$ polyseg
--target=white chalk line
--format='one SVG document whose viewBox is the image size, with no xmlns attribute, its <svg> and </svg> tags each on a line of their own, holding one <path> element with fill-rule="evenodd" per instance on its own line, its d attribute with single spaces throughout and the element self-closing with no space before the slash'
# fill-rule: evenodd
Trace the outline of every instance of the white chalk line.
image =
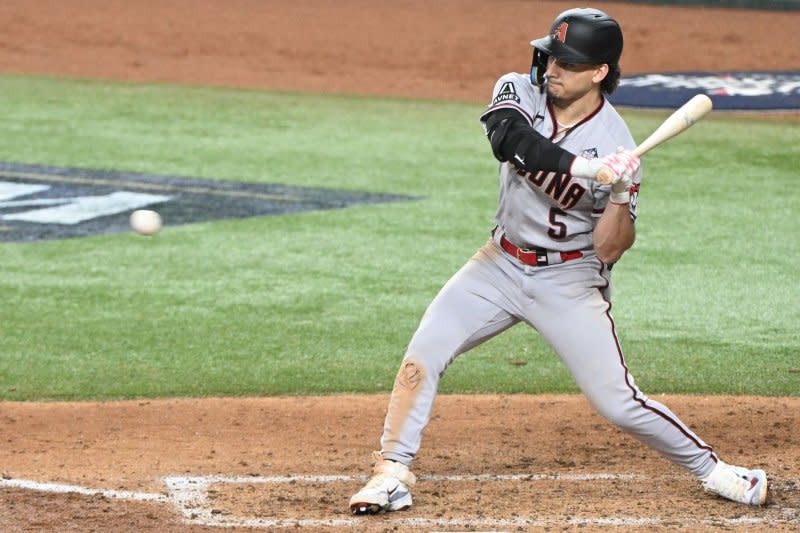
<svg viewBox="0 0 800 533">
<path fill-rule="evenodd" d="M 51 483 L 43 483 L 30 480 L 12 479 L 0 479 L 0 488 L 17 488 L 31 490 L 40 492 L 59 493 L 74 493 L 84 495 L 95 496 L 99 495 L 111 499 L 117 499 L 139 501 L 152 501 L 164 503 L 170 503 L 171 499 L 167 496 L 162 494 L 158 494 L 106 489 L 95 489 L 74 485 Z"/>
<path fill-rule="evenodd" d="M 365 475 L 297 475 L 275 476 L 236 476 L 210 475 L 208 476 L 172 476 L 163 478 L 166 484 L 174 483 L 180 485 L 185 483 L 192 484 L 231 483 L 233 484 L 294 483 L 300 482 L 313 483 L 348 482 L 353 481 L 366 481 L 369 477 Z M 635 474 L 589 473 L 587 474 L 510 474 L 506 475 L 498 474 L 438 475 L 419 475 L 416 479 L 426 481 L 453 481 L 457 482 L 470 481 L 484 482 L 489 481 L 537 481 L 541 480 L 564 481 L 621 480 L 632 480 L 643 477 Z"/>
<path fill-rule="evenodd" d="M 337 482 L 366 481 L 366 476 L 316 475 L 256 476 L 234 476 L 210 475 L 206 476 L 169 476 L 162 479 L 167 489 L 167 494 L 91 488 L 75 485 L 37 482 L 32 480 L 0 479 L 0 488 L 17 488 L 50 493 L 74 493 L 92 496 L 98 495 L 113 499 L 172 504 L 177 509 L 186 524 L 225 528 L 244 527 L 264 529 L 273 528 L 312 528 L 327 527 L 334 528 L 363 526 L 367 518 L 317 519 L 287 519 L 226 516 L 214 510 L 208 500 L 208 489 L 210 485 L 223 483 L 236 484 L 330 483 Z M 548 518 L 519 517 L 515 518 L 453 518 L 397 517 L 386 521 L 393 525 L 422 528 L 429 527 L 544 527 L 558 525 L 612 527 L 641 527 L 665 525 L 675 526 L 677 521 L 673 518 L 667 520 L 650 517 L 571 518 L 556 517 Z M 643 479 L 640 475 L 598 473 L 594 474 L 456 475 L 422 475 L 418 479 L 434 481 L 578 481 Z M 684 527 L 695 525 L 715 525 L 738 526 L 765 524 L 793 523 L 800 520 L 800 509 L 781 508 L 782 518 L 742 516 L 737 518 L 701 519 L 683 519 L 679 524 Z"/>
</svg>

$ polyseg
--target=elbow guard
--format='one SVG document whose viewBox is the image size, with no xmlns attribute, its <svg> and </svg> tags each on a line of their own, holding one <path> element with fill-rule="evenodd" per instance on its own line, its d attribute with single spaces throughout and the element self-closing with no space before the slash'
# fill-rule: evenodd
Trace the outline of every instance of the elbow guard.
<svg viewBox="0 0 800 533">
<path fill-rule="evenodd" d="M 540 170 L 568 173 L 575 156 L 552 142 L 533 129 L 519 112 L 512 109 L 500 109 L 489 114 L 485 119 L 485 129 L 495 157 L 498 161 L 503 162 L 509 161 L 516 167 L 531 172 L 536 172 Z"/>
<path fill-rule="evenodd" d="M 486 118 L 484 123 L 487 137 L 490 142 L 494 156 L 499 162 L 505 162 L 509 160 L 508 149 L 510 145 L 509 137 L 518 127 L 517 122 L 522 121 L 525 123 L 524 117 L 514 110 L 506 109 L 502 109 L 490 113 Z M 512 153 L 509 157 L 513 157 Z"/>
<path fill-rule="evenodd" d="M 486 134 L 492 148 L 493 154 L 498 161 L 503 162 L 507 161 L 508 157 L 504 153 L 503 147 L 508 144 L 506 140 L 513 122 L 514 118 L 510 116 L 505 111 L 497 111 L 488 116 L 485 123 Z"/>
</svg>

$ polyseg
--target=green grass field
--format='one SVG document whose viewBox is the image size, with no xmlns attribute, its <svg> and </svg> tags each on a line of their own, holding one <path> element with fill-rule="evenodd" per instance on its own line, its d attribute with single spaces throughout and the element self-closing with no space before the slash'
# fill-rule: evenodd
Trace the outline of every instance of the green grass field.
<svg viewBox="0 0 800 533">
<path fill-rule="evenodd" d="M 477 119 L 482 106 L 441 102 L 286 94 L 255 91 L 107 83 L 45 78 L 1 76 L 0 161 L 93 168 L 414 195 L 420 200 L 347 209 L 169 227 L 154 239 L 125 234 L 47 242 L 0 244 L 2 299 L 0 307 L 0 399 L 17 400 L 388 392 L 405 347 L 426 306 L 441 286 L 485 240 L 493 219 L 497 193 L 496 165 Z M 800 311 L 800 194 L 797 189 L 800 133 L 797 123 L 711 115 L 684 135 L 647 155 L 636 244 L 615 268 L 614 313 L 630 368 L 642 390 L 651 393 L 800 395 Z M 553 352 L 530 329 L 520 326 L 456 360 L 442 381 L 442 392 L 576 392 L 576 388 Z M 622 110 L 638 140 L 642 140 L 667 114 Z"/>
</svg>

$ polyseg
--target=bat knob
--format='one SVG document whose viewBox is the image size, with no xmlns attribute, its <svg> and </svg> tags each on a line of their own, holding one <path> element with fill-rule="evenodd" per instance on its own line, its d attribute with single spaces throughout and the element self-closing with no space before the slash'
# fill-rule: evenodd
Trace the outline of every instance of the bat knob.
<svg viewBox="0 0 800 533">
<path fill-rule="evenodd" d="M 597 173 L 595 177 L 596 181 L 601 184 L 606 185 L 612 183 L 614 175 L 612 171 L 608 168 L 604 166 Z"/>
</svg>

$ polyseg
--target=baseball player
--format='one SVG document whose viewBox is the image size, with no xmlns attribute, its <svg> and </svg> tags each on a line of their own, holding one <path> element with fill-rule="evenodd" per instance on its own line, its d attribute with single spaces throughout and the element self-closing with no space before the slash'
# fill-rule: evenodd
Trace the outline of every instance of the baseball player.
<svg viewBox="0 0 800 533">
<path fill-rule="evenodd" d="M 640 392 L 625 362 L 611 310 L 611 267 L 634 242 L 638 194 L 642 176 L 639 159 L 630 152 L 636 145 L 624 121 L 605 97 L 618 86 L 623 39 L 618 21 L 597 9 L 581 8 L 561 12 L 545 37 L 532 41 L 533 61 L 530 74 L 509 73 L 497 80 L 488 109 L 480 118 L 499 168 L 499 204 L 490 238 L 442 288 L 426 311 L 408 347 L 394 384 L 371 480 L 349 500 L 352 514 L 366 514 L 410 508 L 415 477 L 409 468 L 420 447 L 422 433 L 429 420 L 440 377 L 454 358 L 521 322 L 537 330 L 555 350 L 591 404 L 603 417 L 696 476 L 706 490 L 740 503 L 764 505 L 767 495 L 766 472 L 727 465 L 709 446 L 666 407 Z M 602 185 L 595 179 L 601 171 L 614 176 L 611 185 Z"/>
</svg>

